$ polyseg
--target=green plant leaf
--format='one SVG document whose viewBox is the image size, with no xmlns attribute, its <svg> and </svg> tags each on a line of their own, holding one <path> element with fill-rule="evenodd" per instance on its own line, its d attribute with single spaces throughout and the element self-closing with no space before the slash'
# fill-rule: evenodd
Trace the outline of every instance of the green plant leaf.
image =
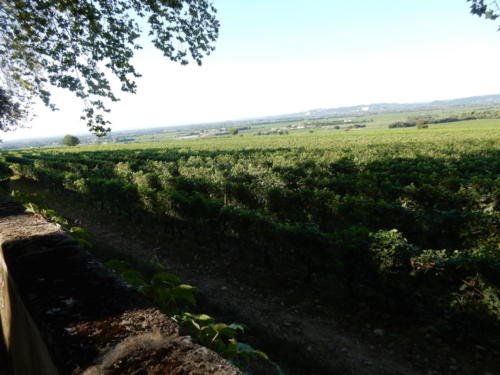
<svg viewBox="0 0 500 375">
<path fill-rule="evenodd" d="M 35 204 L 31 202 L 29 202 L 22 205 L 26 208 L 26 212 L 35 214 L 40 212 L 38 211 L 40 211 L 38 206 Z"/>
<path fill-rule="evenodd" d="M 233 323 L 229 325 L 229 329 L 230 328 L 234 330 L 241 330 L 239 331 L 244 332 L 247 327 L 246 325 L 239 323 Z"/>
<path fill-rule="evenodd" d="M 173 274 L 165 272 L 159 272 L 155 274 L 154 274 L 152 278 L 151 279 L 151 283 L 180 283 L 181 281 L 179 277 Z"/>
<path fill-rule="evenodd" d="M 142 276 L 138 271 L 134 270 L 126 270 L 121 273 L 121 275 L 126 282 L 132 286 L 138 288 L 146 286 L 147 284 L 144 280 Z"/>
<path fill-rule="evenodd" d="M 263 352 L 259 350 L 255 350 L 254 349 L 253 354 L 262 358 L 266 360 L 269 360 L 269 358 L 266 353 Z"/>
<path fill-rule="evenodd" d="M 181 284 L 171 288 L 171 292 L 172 296 L 176 299 L 183 299 L 189 302 L 194 305 L 196 304 L 196 301 L 194 293 L 198 290 L 194 287 L 186 284 Z"/>
<path fill-rule="evenodd" d="M 126 262 L 122 260 L 120 260 L 113 259 L 105 262 L 104 264 L 106 267 L 111 269 L 121 274 L 123 272 L 128 269 L 129 269 L 130 265 Z"/>
</svg>

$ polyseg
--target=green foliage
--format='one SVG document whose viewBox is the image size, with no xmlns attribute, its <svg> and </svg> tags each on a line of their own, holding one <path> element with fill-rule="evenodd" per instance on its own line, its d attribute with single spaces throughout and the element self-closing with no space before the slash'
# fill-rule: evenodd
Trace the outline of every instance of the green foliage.
<svg viewBox="0 0 500 375">
<path fill-rule="evenodd" d="M 386 231 L 380 231 L 371 234 L 371 243 L 370 248 L 373 253 L 373 257 L 377 264 L 380 273 L 387 275 L 388 274 L 398 274 L 407 273 L 412 269 L 411 260 L 417 253 L 417 249 L 409 243 L 397 229 Z"/>
<path fill-rule="evenodd" d="M 194 314 L 183 310 L 188 306 L 196 305 L 196 295 L 198 289 L 186 284 L 182 284 L 180 279 L 176 275 L 162 271 L 154 274 L 148 281 L 139 271 L 130 268 L 127 262 L 119 260 L 110 260 L 104 263 L 126 282 L 155 303 L 163 312 L 181 324 L 198 343 L 211 349 L 228 359 L 242 369 L 246 369 L 254 357 L 259 357 L 269 361 L 268 356 L 263 352 L 255 349 L 248 344 L 238 341 L 237 336 L 245 331 L 246 325 L 235 323 L 228 324 L 217 322 L 207 314 Z M 271 362 L 280 374 L 284 374 L 277 364 Z"/>
<path fill-rule="evenodd" d="M 8 163 L 0 156 L 0 194 L 7 194 L 7 193 L 9 189 L 9 182 L 13 172 Z"/>
<path fill-rule="evenodd" d="M 133 270 L 127 262 L 119 260 L 110 260 L 105 263 L 105 265 L 119 275 L 122 279 L 141 293 L 150 299 L 167 315 L 172 316 L 181 312 L 181 307 L 187 303 L 192 305 L 196 304 L 195 294 L 198 290 L 191 286 L 181 283 L 180 279 L 175 275 L 165 272 L 159 272 L 155 274 L 148 281 L 138 270 Z"/>
<path fill-rule="evenodd" d="M 153 275 L 150 280 L 145 279 L 141 273 L 130 268 L 129 264 L 123 261 L 116 260 L 106 261 L 106 266 L 112 269 L 129 284 L 151 300 L 167 315 L 172 316 L 181 312 L 181 308 L 186 304 L 195 305 L 196 303 L 195 294 L 198 289 L 186 284 L 181 284 L 179 278 L 172 274 L 165 272 L 160 272 Z"/>
<path fill-rule="evenodd" d="M 71 235 L 78 243 L 80 246 L 89 248 L 93 246 L 89 240 L 89 235 L 87 231 L 83 228 L 79 227 L 70 227 L 68 231 L 68 229 L 66 229 Z"/>
<path fill-rule="evenodd" d="M 238 341 L 238 335 L 246 330 L 246 326 L 238 323 L 233 323 L 229 324 L 216 322 L 213 318 L 205 314 L 194 314 L 187 312 L 183 312 L 174 316 L 174 319 L 182 325 L 197 342 L 213 350 L 228 359 L 240 368 L 246 371 L 254 358 L 258 357 L 270 362 L 276 369 L 278 374 L 284 374 L 278 365 L 270 361 L 269 357 L 264 352 L 255 349 L 250 345 L 246 343 Z"/>
<path fill-rule="evenodd" d="M 236 338 L 239 332 L 244 332 L 246 328 L 243 324 L 231 323 L 233 324 L 218 323 L 212 318 L 205 314 L 193 314 L 185 312 L 174 317 L 177 321 L 187 328 L 191 336 L 195 338 L 199 343 L 221 354 L 226 358 L 241 361 L 241 365 L 248 366 L 249 362 L 254 356 L 258 356 L 268 360 L 269 358 L 262 352 L 254 349 L 249 345 L 244 343 L 238 342 Z"/>
<path fill-rule="evenodd" d="M 471 13 L 480 17 L 484 17 L 486 19 L 492 20 L 496 20 L 500 15 L 500 9 L 496 1 L 474 0 L 466 0 L 471 3 L 470 8 Z"/>
<path fill-rule="evenodd" d="M 12 190 L 10 193 L 11 198 L 22 203 L 26 210 L 26 212 L 42 216 L 47 220 L 60 226 L 64 230 L 71 234 L 71 235 L 80 246 L 89 248 L 93 246 L 89 240 L 89 234 L 84 228 L 78 227 L 74 227 L 69 224 L 68 220 L 59 215 L 54 209 L 43 208 L 45 198 L 43 195 L 36 193 L 29 193 L 19 190 Z"/>
<path fill-rule="evenodd" d="M 416 121 L 416 125 L 418 129 L 426 129 L 428 128 L 429 120 L 427 119 L 420 119 Z"/>
<path fill-rule="evenodd" d="M 136 89 L 135 78 L 140 76 L 131 63 L 136 50 L 141 48 L 138 42 L 144 27 L 141 18 L 146 20 L 153 44 L 169 59 L 186 65 L 190 58 L 200 64 L 203 57 L 214 49 L 213 44 L 218 35 L 219 24 L 215 17 L 215 8 L 206 0 L 148 1 L 138 0 L 131 1 L 83 0 L 79 1 L 49 0 L 34 1 L 28 0 L 5 0 L 0 3 L 0 62 L 3 79 L 0 95 L 0 108 L 7 108 L 7 112 L 1 111 L 0 126 L 4 129 L 17 127 L 30 105 L 32 97 L 38 97 L 48 106 L 54 109 L 48 89 L 50 85 L 70 90 L 78 97 L 84 100 L 86 106 L 82 119 L 86 120 L 90 131 L 102 136 L 109 131 L 108 122 L 104 116 L 107 110 L 105 101 L 117 101 L 106 73 L 112 73 L 120 82 L 122 91 L 135 93 Z"/>
<path fill-rule="evenodd" d="M 387 127 L 392 128 L 400 128 L 415 127 L 416 125 L 416 123 L 415 122 L 407 121 L 400 121 L 392 123 Z"/>
<path fill-rule="evenodd" d="M 22 97 L 20 98 L 15 97 L 13 92 L 0 87 L 0 131 L 7 131 L 16 129 L 19 126 L 27 119 L 28 115 L 28 109 L 26 104 Z"/>
<path fill-rule="evenodd" d="M 476 248 L 461 250 L 456 250 L 451 252 L 444 250 L 425 250 L 411 260 L 417 272 L 435 275 L 440 282 L 452 283 L 452 291 L 449 297 L 451 307 L 453 311 L 483 318 L 488 317 L 497 322 L 500 318 L 500 253 L 497 246 L 486 245 Z"/>
<path fill-rule="evenodd" d="M 80 139 L 79 141 L 78 137 L 70 135 L 65 135 L 62 140 L 62 144 L 66 146 L 75 146 L 79 144 L 80 143 Z"/>
<path fill-rule="evenodd" d="M 182 147 L 128 145 L 78 148 L 78 153 L 71 149 L 31 150 L 4 153 L 5 161 L 17 176 L 39 182 L 57 194 L 66 191 L 104 214 L 121 215 L 137 223 L 152 226 L 169 238 L 189 239 L 203 245 L 204 256 L 216 258 L 223 254 L 240 259 L 242 267 L 250 265 L 274 272 L 287 282 L 318 283 L 338 300 L 363 294 L 378 296 L 388 302 L 406 300 L 408 306 L 454 310 L 450 305 L 463 280 L 480 275 L 494 294 L 500 284 L 494 255 L 500 241 L 498 172 L 500 165 L 498 120 L 475 120 L 448 127 L 444 123 L 422 132 L 416 129 L 382 130 L 362 133 L 328 132 L 320 136 L 306 134 L 294 137 L 228 137 L 217 140 L 183 141 Z M 458 118 L 498 116 L 494 110 L 462 113 Z M 445 118 L 426 118 L 410 118 L 410 121 L 440 121 Z"/>
<path fill-rule="evenodd" d="M 443 117 L 436 117 L 428 115 L 423 118 L 417 117 L 409 117 L 407 121 L 400 121 L 394 122 L 388 125 L 389 128 L 402 128 L 415 127 L 415 126 L 419 129 L 424 129 L 428 128 L 428 124 L 437 124 L 452 123 L 462 121 L 466 121 L 482 119 L 496 119 L 500 118 L 500 112 L 497 110 L 484 110 L 482 111 L 478 111 L 466 112 L 451 116 Z"/>
<path fill-rule="evenodd" d="M 490 316 L 496 320 L 500 319 L 500 288 L 496 287 L 485 281 L 484 277 L 479 274 L 467 277 L 460 286 L 458 291 L 453 294 L 453 298 L 451 302 L 451 306 L 455 311 L 471 315 L 483 315 Z"/>
</svg>

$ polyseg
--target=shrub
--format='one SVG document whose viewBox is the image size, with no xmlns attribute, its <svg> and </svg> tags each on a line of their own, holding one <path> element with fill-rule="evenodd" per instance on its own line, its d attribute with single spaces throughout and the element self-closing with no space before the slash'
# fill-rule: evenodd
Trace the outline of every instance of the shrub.
<svg viewBox="0 0 500 375">
<path fill-rule="evenodd" d="M 429 120 L 425 119 L 420 119 L 416 121 L 416 125 L 418 129 L 424 129 L 428 128 Z"/>
<path fill-rule="evenodd" d="M 410 259 L 417 254 L 416 248 L 408 242 L 406 238 L 396 229 L 393 229 L 388 231 L 379 231 L 370 235 L 371 239 L 371 243 L 370 248 L 378 268 L 378 272 L 384 276 L 391 274 L 398 274 L 402 272 L 408 273 L 412 268 Z"/>
<path fill-rule="evenodd" d="M 399 128 L 414 127 L 416 126 L 416 122 L 406 121 L 408 122 L 399 121 L 397 122 L 392 123 L 387 127 L 392 128 Z"/>
</svg>

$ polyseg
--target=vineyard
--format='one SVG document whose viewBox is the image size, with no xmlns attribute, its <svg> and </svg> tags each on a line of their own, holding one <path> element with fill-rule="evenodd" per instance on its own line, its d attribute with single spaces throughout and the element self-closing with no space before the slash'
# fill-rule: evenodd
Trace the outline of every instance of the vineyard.
<svg viewBox="0 0 500 375">
<path fill-rule="evenodd" d="M 443 310 L 490 324 L 497 324 L 500 318 L 500 211 L 500 128 L 498 120 L 476 120 L 436 126 L 426 129 L 398 129 L 269 137 L 238 137 L 218 139 L 186 140 L 168 143 L 116 145 L 11 151 L 1 153 L 4 174 L 33 181 L 56 194 L 65 193 L 105 214 L 127 217 L 135 225 L 149 227 L 172 240 L 188 237 L 203 245 L 204 256 L 233 259 L 240 269 L 250 265 L 271 273 L 286 284 L 310 285 L 322 290 L 331 300 L 366 299 L 385 307 L 430 314 Z"/>
</svg>

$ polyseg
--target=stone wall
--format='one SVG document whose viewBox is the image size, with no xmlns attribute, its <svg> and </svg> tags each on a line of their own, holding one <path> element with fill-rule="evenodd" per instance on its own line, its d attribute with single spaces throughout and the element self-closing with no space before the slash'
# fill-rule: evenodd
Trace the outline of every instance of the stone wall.
<svg viewBox="0 0 500 375">
<path fill-rule="evenodd" d="M 53 224 L 38 216 L 24 213 L 22 207 L 12 202 L 0 201 L 0 314 L 1 320 L 0 345 L 0 374 L 83 374 L 88 375 L 107 374 L 147 374 L 238 375 L 242 373 L 211 351 L 192 342 L 190 337 L 180 336 L 177 324 L 159 311 L 140 295 L 117 278 L 70 237 Z"/>
</svg>

